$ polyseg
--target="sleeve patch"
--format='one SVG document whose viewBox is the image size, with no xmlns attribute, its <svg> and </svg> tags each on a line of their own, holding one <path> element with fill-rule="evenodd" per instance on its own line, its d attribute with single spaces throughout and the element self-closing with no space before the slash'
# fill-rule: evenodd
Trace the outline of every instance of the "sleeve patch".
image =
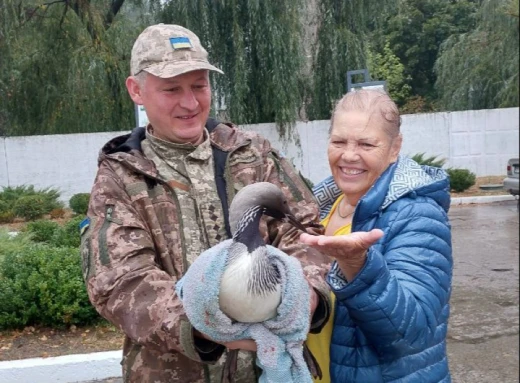
<svg viewBox="0 0 520 383">
<path fill-rule="evenodd" d="M 79 227 L 80 233 L 82 236 L 89 227 L 90 225 L 90 218 L 86 217 L 88 218 L 86 218 L 80 222 Z"/>
</svg>

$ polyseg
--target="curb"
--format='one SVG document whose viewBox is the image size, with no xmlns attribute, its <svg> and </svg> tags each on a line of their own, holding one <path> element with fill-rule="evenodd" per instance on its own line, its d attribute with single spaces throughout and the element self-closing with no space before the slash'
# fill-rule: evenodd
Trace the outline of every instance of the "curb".
<svg viewBox="0 0 520 383">
<path fill-rule="evenodd" d="M 79 354 L 45 358 L 37 358 L 0 362 L 0 383 L 74 383 L 121 377 L 122 372 L 120 363 L 122 358 L 122 350 L 84 354 Z M 512 195 L 494 195 L 490 196 L 458 197 L 451 199 L 451 206 L 458 205 L 481 204 L 508 201 L 516 201 L 516 197 Z"/>
<path fill-rule="evenodd" d="M 0 362 L 0 383 L 74 383 L 118 377 L 121 377 L 122 373 L 120 362 L 122 358 L 122 351 L 110 351 L 85 354 L 78 354 L 55 357 L 43 358 L 35 358 Z"/>
<path fill-rule="evenodd" d="M 479 204 L 508 201 L 515 201 L 517 198 L 514 196 L 509 194 L 507 195 L 496 195 L 484 196 L 462 197 L 455 197 L 451 199 L 451 206 L 456 205 Z"/>
</svg>

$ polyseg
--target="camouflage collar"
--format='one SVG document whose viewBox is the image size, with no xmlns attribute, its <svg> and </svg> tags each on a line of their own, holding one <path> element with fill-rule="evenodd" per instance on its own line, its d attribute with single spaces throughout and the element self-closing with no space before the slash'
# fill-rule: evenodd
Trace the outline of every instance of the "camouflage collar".
<svg viewBox="0 0 520 383">
<path fill-rule="evenodd" d="M 146 129 L 146 138 L 150 143 L 153 150 L 162 158 L 167 161 L 177 161 L 184 158 L 189 157 L 191 158 L 206 161 L 211 155 L 211 146 L 207 129 L 204 129 L 204 141 L 198 145 L 194 145 L 190 143 L 184 144 L 175 143 L 166 141 L 154 136 L 150 129 Z"/>
<path fill-rule="evenodd" d="M 146 137 L 146 132 L 144 127 L 133 128 L 132 133 L 119 136 L 114 138 L 104 145 L 100 152 L 98 164 L 107 159 L 111 159 L 123 163 L 138 172 L 153 178 L 158 178 L 158 173 L 154 163 L 143 155 L 141 143 Z M 210 145 L 224 152 L 230 152 L 237 148 L 246 144 L 249 140 L 247 136 L 240 133 L 236 125 L 229 123 L 219 123 L 216 127 L 212 129 L 208 140 Z M 209 156 L 210 151 L 204 151 L 204 156 Z"/>
</svg>

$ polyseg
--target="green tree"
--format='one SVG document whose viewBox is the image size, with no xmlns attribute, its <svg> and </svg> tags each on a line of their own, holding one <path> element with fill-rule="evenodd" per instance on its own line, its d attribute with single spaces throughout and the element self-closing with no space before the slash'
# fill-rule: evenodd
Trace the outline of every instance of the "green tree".
<svg viewBox="0 0 520 383">
<path fill-rule="evenodd" d="M 374 32 L 375 50 L 380 52 L 384 51 L 384 45 L 388 41 L 392 50 L 404 66 L 404 76 L 411 79 L 410 83 L 412 95 L 419 96 L 430 101 L 435 100 L 436 96 L 434 91 L 435 73 L 433 69 L 441 43 L 454 33 L 463 33 L 473 28 L 475 23 L 475 16 L 478 0 L 398 0 L 398 11 L 386 21 L 383 27 Z"/>
<path fill-rule="evenodd" d="M 403 105 L 407 100 L 410 95 L 411 88 L 408 82 L 411 80 L 409 76 L 405 77 L 404 72 L 405 68 L 396 55 L 392 52 L 389 41 L 384 45 L 383 53 L 374 53 L 369 47 L 368 54 L 368 66 L 370 75 L 373 80 L 385 80 L 387 85 L 388 92 L 394 101 L 399 105 Z"/>
<path fill-rule="evenodd" d="M 125 0 L 61 0 L 55 1 L 29 0 L 22 2 L 14 0 L 3 0 L 1 19 L 0 55 L 3 70 L 0 76 L 0 123 L 6 135 L 48 134 L 129 129 L 133 126 L 133 105 L 126 93 L 124 81 L 129 71 L 129 53 L 134 39 L 141 30 L 142 23 L 128 18 L 130 7 L 125 7 Z"/>
<path fill-rule="evenodd" d="M 335 102 L 346 92 L 346 71 L 367 68 L 367 59 L 366 54 L 370 31 L 379 27 L 382 20 L 394 11 L 395 1 L 383 0 L 366 0 L 362 1 L 350 0 L 318 0 L 317 38 L 313 46 L 312 69 L 313 77 L 308 88 L 308 98 L 306 102 L 309 106 L 308 112 L 311 119 L 329 119 Z"/>
<path fill-rule="evenodd" d="M 481 109 L 519 106 L 519 35 L 518 0 L 484 0 L 478 13 L 477 26 L 474 30 L 449 37 L 442 46 L 440 54 L 435 66 L 437 77 L 436 88 L 440 98 L 440 104 L 443 109 L 450 110 Z"/>
<path fill-rule="evenodd" d="M 300 87 L 303 58 L 301 44 L 301 26 L 300 22 L 305 4 L 304 0 L 265 0 L 261 1 L 221 0 L 175 0 L 164 4 L 154 3 L 159 10 L 160 22 L 180 24 L 195 32 L 207 48 L 212 62 L 224 71 L 225 75 L 216 75 L 211 78 L 214 92 L 215 111 L 220 116 L 241 124 L 248 123 L 277 122 L 281 136 L 285 138 L 289 131 L 287 127 L 295 120 L 301 103 Z"/>
<path fill-rule="evenodd" d="M 366 68 L 365 43 L 368 31 L 379 23 L 382 9 L 392 8 L 393 1 L 360 0 L 319 0 L 315 2 L 306 2 L 302 0 L 226 1 L 205 0 L 201 1 L 183 0 L 169 1 L 163 5 L 157 0 L 156 7 L 160 9 L 160 21 L 178 23 L 194 31 L 209 48 L 211 59 L 225 72 L 224 76 L 214 76 L 212 80 L 216 96 L 215 110 L 238 123 L 278 122 L 280 136 L 287 139 L 288 128 L 303 109 L 311 119 L 329 118 L 332 105 L 345 91 L 345 75 L 347 70 Z"/>
</svg>

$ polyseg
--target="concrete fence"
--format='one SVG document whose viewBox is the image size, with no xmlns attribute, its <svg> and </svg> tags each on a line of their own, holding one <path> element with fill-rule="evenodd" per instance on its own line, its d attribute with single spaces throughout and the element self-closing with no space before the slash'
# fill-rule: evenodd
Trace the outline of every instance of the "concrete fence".
<svg viewBox="0 0 520 383">
<path fill-rule="evenodd" d="M 466 168 L 480 176 L 492 175 L 505 176 L 507 159 L 519 156 L 519 108 L 404 115 L 402 119 L 403 146 L 402 153 L 412 155 L 419 153 L 441 157 L 447 159 L 447 166 Z M 38 188 L 53 187 L 61 191 L 63 200 L 67 202 L 74 193 L 89 192 L 96 173 L 98 152 L 106 141 L 125 132 L 110 132 L 41 136 L 9 137 L 0 138 L 0 187 L 24 185 L 33 185 Z M 274 124 L 243 125 L 242 129 L 258 131 L 271 141 L 272 145 L 282 151 L 306 177 L 315 183 L 330 174 L 326 154 L 329 124 L 328 120 L 297 122 L 295 126 L 295 136 L 287 143 L 281 143 Z"/>
</svg>

